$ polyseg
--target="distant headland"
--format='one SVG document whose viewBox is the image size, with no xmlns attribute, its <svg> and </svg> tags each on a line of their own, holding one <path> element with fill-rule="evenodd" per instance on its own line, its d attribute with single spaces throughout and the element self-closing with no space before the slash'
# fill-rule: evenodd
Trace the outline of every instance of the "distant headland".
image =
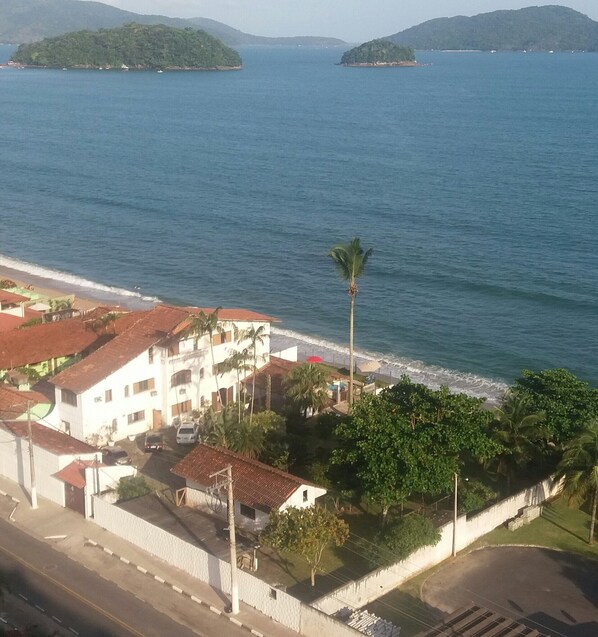
<svg viewBox="0 0 598 637">
<path fill-rule="evenodd" d="M 204 31 L 190 28 L 178 29 L 162 25 L 143 25 L 132 23 L 121 27 L 96 31 L 81 31 L 20 46 L 12 57 L 11 63 L 32 67 L 55 68 L 161 70 L 237 70 L 243 67 L 238 53 Z"/>
<path fill-rule="evenodd" d="M 408 47 L 400 46 L 385 39 L 377 39 L 365 43 L 344 53 L 339 64 L 343 66 L 360 67 L 392 67 L 417 66 L 414 49 Z"/>
</svg>

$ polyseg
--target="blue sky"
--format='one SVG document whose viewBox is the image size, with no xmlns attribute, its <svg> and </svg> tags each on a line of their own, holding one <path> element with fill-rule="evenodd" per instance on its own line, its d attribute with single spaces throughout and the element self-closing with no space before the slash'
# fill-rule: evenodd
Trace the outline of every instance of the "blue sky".
<svg viewBox="0 0 598 637">
<path fill-rule="evenodd" d="M 575 9 L 598 21 L 598 0 L 426 0 L 99 0 L 116 7 L 142 14 L 159 14 L 175 17 L 200 17 L 211 18 L 243 31 L 257 35 L 272 36 L 317 35 L 337 37 L 350 42 L 360 42 L 394 33 L 432 18 L 465 15 L 469 16 L 499 9 L 516 9 L 534 5 L 559 4 Z"/>
</svg>

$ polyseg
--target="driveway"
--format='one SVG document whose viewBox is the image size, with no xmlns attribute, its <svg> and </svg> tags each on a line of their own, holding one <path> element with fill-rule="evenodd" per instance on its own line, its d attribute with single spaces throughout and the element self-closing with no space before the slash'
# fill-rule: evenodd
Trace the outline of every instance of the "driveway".
<svg viewBox="0 0 598 637">
<path fill-rule="evenodd" d="M 422 598 L 425 603 L 448 613 L 470 603 L 474 603 L 519 621 L 532 628 L 555 637 L 596 637 L 598 633 L 598 562 L 574 554 L 546 549 L 522 547 L 496 547 L 477 550 L 456 559 L 427 579 L 422 588 Z"/>
</svg>

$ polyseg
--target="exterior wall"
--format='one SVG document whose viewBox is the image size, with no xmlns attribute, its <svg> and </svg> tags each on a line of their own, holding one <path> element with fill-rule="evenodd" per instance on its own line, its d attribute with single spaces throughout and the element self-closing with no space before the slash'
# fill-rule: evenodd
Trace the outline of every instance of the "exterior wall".
<svg viewBox="0 0 598 637">
<path fill-rule="evenodd" d="M 425 547 L 413 553 L 406 559 L 386 568 L 379 569 L 334 591 L 329 595 L 320 598 L 311 605 L 329 615 L 347 606 L 359 608 L 382 596 L 416 575 L 450 557 L 452 553 L 453 522 L 441 526 L 441 541 L 434 547 Z M 538 505 L 559 493 L 561 485 L 555 485 L 549 479 L 500 502 L 470 519 L 465 515 L 458 517 L 456 531 L 456 550 L 461 550 L 506 521 L 517 516 L 525 506 Z"/>
<path fill-rule="evenodd" d="M 314 505 L 316 498 L 326 494 L 326 489 L 321 488 L 310 485 L 301 485 L 290 497 L 284 505 L 280 509 L 281 511 L 291 507 L 304 508 Z M 304 491 L 307 491 L 307 499 L 304 501 Z"/>
<path fill-rule="evenodd" d="M 93 516 L 93 496 L 111 490 L 116 490 L 119 482 L 121 478 L 131 476 L 137 475 L 137 470 L 134 466 L 124 465 L 107 466 L 103 465 L 98 467 L 85 467 L 85 479 L 86 483 L 85 490 L 85 517 L 89 518 Z"/>
<path fill-rule="evenodd" d="M 94 516 L 93 521 L 110 532 L 127 540 L 142 549 L 204 582 L 226 594 L 230 594 L 230 565 L 214 556 L 123 510 L 105 501 L 101 497 L 94 496 Z M 324 634 L 333 637 L 355 637 L 359 634 L 353 629 L 308 607 L 284 591 L 273 588 L 249 573 L 238 571 L 238 584 L 240 600 L 287 627 L 307 637 L 320 637 Z"/>
<path fill-rule="evenodd" d="M 78 455 L 56 455 L 34 444 L 34 464 L 36 476 L 37 495 L 44 497 L 61 506 L 65 506 L 64 482 L 54 477 L 56 473 L 76 459 L 89 460 L 95 459 L 96 453 Z M 29 491 L 31 487 L 30 472 L 29 445 L 26 439 L 13 436 L 10 432 L 0 430 L 0 471 L 3 476 L 19 484 Z"/>
<path fill-rule="evenodd" d="M 281 351 L 275 352 L 271 352 L 270 355 L 276 357 L 293 362 L 298 362 L 298 346 L 293 346 Z"/>
</svg>

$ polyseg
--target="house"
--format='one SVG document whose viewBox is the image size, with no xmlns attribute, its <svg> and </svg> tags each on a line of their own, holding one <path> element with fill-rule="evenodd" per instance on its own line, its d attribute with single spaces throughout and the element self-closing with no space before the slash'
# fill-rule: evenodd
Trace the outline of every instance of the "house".
<svg viewBox="0 0 598 637">
<path fill-rule="evenodd" d="M 37 391 L 21 390 L 5 385 L 0 384 L 0 420 L 25 420 L 29 417 L 33 420 L 37 420 L 47 417 L 53 406 L 53 401 L 43 394 Z"/>
<path fill-rule="evenodd" d="M 132 324 L 101 347 L 50 379 L 55 389 L 55 420 L 62 430 L 79 439 L 97 444 L 109 439 L 118 440 L 171 424 L 174 419 L 187 417 L 195 410 L 205 410 L 211 405 L 216 410 L 237 399 L 237 371 L 222 371 L 221 364 L 235 351 L 246 349 L 250 344 L 242 337 L 247 329 L 263 327 L 264 340 L 256 346 L 258 360 L 263 360 L 269 350 L 269 334 L 272 317 L 241 309 L 218 309 L 216 329 L 209 333 L 192 333 L 193 317 L 209 315 L 215 311 L 207 308 L 188 308 L 165 305 L 159 305 L 142 315 Z"/>
<path fill-rule="evenodd" d="M 326 489 L 322 488 L 293 475 L 226 449 L 200 443 L 187 456 L 170 470 L 186 480 L 186 497 L 185 501 L 188 506 L 195 506 L 226 517 L 226 505 L 227 499 L 226 484 L 222 477 L 217 478 L 213 475 L 231 466 L 234 494 L 236 525 L 251 531 L 260 531 L 268 524 L 270 510 L 281 511 L 291 507 L 303 508 L 314 505 L 316 499 L 326 493 Z"/>
<path fill-rule="evenodd" d="M 292 370 L 301 365 L 299 362 L 288 360 L 271 355 L 267 364 L 260 368 L 256 373 L 248 376 L 243 382 L 247 391 L 250 395 L 255 384 L 255 404 L 257 408 L 271 409 L 275 411 L 280 411 L 286 402 L 286 392 L 284 383 L 288 375 Z"/>
</svg>

